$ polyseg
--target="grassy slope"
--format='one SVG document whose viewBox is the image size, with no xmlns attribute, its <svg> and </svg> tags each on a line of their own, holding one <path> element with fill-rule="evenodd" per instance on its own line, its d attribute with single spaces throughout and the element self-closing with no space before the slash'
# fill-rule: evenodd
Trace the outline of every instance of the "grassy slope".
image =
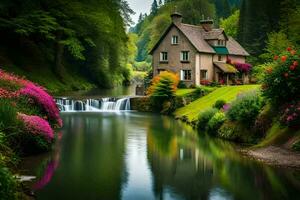
<svg viewBox="0 0 300 200">
<path fill-rule="evenodd" d="M 191 93 L 195 91 L 197 89 L 178 89 L 176 92 L 176 96 L 184 96 Z"/>
<path fill-rule="evenodd" d="M 201 111 L 207 109 L 213 105 L 217 100 L 222 99 L 228 102 L 234 100 L 239 93 L 251 90 L 253 90 L 257 89 L 261 86 L 257 85 L 244 85 L 242 86 L 227 86 L 219 88 L 214 91 L 206 96 L 202 97 L 188 105 L 184 107 L 177 109 L 174 113 L 175 117 L 180 117 L 187 116 L 189 121 L 192 121 L 196 119 Z"/>
</svg>

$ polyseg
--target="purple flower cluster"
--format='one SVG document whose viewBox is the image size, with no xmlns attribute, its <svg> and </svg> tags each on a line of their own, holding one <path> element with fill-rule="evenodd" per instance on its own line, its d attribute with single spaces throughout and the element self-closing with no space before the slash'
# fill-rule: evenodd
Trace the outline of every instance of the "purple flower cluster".
<svg viewBox="0 0 300 200">
<path fill-rule="evenodd" d="M 280 120 L 282 121 L 280 122 L 292 128 L 296 128 L 296 129 L 300 128 L 300 102 L 296 102 L 298 103 L 293 103 L 289 104 L 286 106 L 285 107 Z"/>
<path fill-rule="evenodd" d="M 24 114 L 19 113 L 18 116 L 19 119 L 22 120 L 25 126 L 25 130 L 31 133 L 32 134 L 37 135 L 41 134 L 45 137 L 48 142 L 51 142 L 54 138 L 54 132 L 53 130 L 47 121 L 38 116 L 31 116 Z"/>
<path fill-rule="evenodd" d="M 62 122 L 60 117 L 59 115 L 59 111 L 56 104 L 54 100 L 43 88 L 36 85 L 30 82 L 26 84 L 25 87 L 20 90 L 20 94 L 28 97 L 32 99 L 34 102 L 35 103 L 42 107 L 43 111 L 46 113 L 48 118 L 53 121 L 60 127 L 62 126 Z"/>
<path fill-rule="evenodd" d="M 249 73 L 251 71 L 252 67 L 252 65 L 247 63 L 239 63 L 235 62 L 234 65 L 237 70 L 244 73 Z"/>
</svg>

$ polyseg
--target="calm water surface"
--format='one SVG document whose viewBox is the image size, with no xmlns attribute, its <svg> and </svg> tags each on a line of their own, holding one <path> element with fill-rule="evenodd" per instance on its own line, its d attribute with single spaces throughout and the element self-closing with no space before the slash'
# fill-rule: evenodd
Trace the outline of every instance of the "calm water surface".
<svg viewBox="0 0 300 200">
<path fill-rule="evenodd" d="M 294 199 L 300 199 L 300 172 L 289 169 L 278 169 L 254 162 L 237 154 L 235 148 L 232 144 L 219 140 L 211 139 L 205 136 L 198 138 L 194 131 L 171 118 L 157 115 L 131 112 L 121 113 L 62 113 L 64 124 L 54 151 L 50 154 L 26 160 L 23 166 L 24 174 L 38 176 L 32 186 L 39 200 L 103 200 L 118 199 L 199 199 L 224 200 Z"/>
</svg>

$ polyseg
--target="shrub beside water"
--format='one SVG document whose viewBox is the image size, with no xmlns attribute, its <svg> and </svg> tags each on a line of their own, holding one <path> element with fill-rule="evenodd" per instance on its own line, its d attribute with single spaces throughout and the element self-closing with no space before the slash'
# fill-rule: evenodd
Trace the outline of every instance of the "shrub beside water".
<svg viewBox="0 0 300 200">
<path fill-rule="evenodd" d="M 251 126 L 254 122 L 260 111 L 262 106 L 262 102 L 261 98 L 258 93 L 258 92 L 253 91 L 251 92 L 245 93 L 238 96 L 236 100 L 231 103 L 230 109 L 226 112 L 226 116 L 229 120 L 234 121 L 240 122 L 242 124 L 246 126 Z"/>
<path fill-rule="evenodd" d="M 178 76 L 176 74 L 169 72 L 166 71 L 161 73 L 152 79 L 151 85 L 148 89 L 146 94 L 150 96 L 151 103 L 154 110 L 159 112 L 163 111 L 163 114 L 168 114 L 174 111 L 175 107 L 175 95 L 177 88 L 179 80 Z"/>
<path fill-rule="evenodd" d="M 217 132 L 224 122 L 225 122 L 226 118 L 224 113 L 222 112 L 217 112 L 209 121 L 207 125 L 207 132 L 211 135 L 216 135 L 217 133 Z"/>
<path fill-rule="evenodd" d="M 218 109 L 214 108 L 210 108 L 204 111 L 199 114 L 197 123 L 197 127 L 199 131 L 205 131 L 208 124 L 208 123 L 213 116 L 218 112 Z"/>
</svg>

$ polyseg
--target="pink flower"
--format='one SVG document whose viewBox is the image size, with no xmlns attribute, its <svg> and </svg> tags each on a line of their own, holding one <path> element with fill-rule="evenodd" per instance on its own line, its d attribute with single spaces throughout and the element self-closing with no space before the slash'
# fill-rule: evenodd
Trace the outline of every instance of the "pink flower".
<svg viewBox="0 0 300 200">
<path fill-rule="evenodd" d="M 25 126 L 25 130 L 30 133 L 36 135 L 43 135 L 48 142 L 51 142 L 54 138 L 54 132 L 48 122 L 48 121 L 45 120 L 38 116 L 30 116 L 25 114 L 19 113 L 18 114 L 18 118 L 23 121 L 23 122 Z"/>
<path fill-rule="evenodd" d="M 23 87 L 20 91 L 20 94 L 26 96 L 30 97 L 33 101 L 35 103 L 42 107 L 43 110 L 47 115 L 49 119 L 54 121 L 55 123 L 61 127 L 62 125 L 62 123 L 59 115 L 59 111 L 56 104 L 54 100 L 43 88 L 36 85 L 32 83 L 27 83 L 24 88 Z"/>
</svg>

